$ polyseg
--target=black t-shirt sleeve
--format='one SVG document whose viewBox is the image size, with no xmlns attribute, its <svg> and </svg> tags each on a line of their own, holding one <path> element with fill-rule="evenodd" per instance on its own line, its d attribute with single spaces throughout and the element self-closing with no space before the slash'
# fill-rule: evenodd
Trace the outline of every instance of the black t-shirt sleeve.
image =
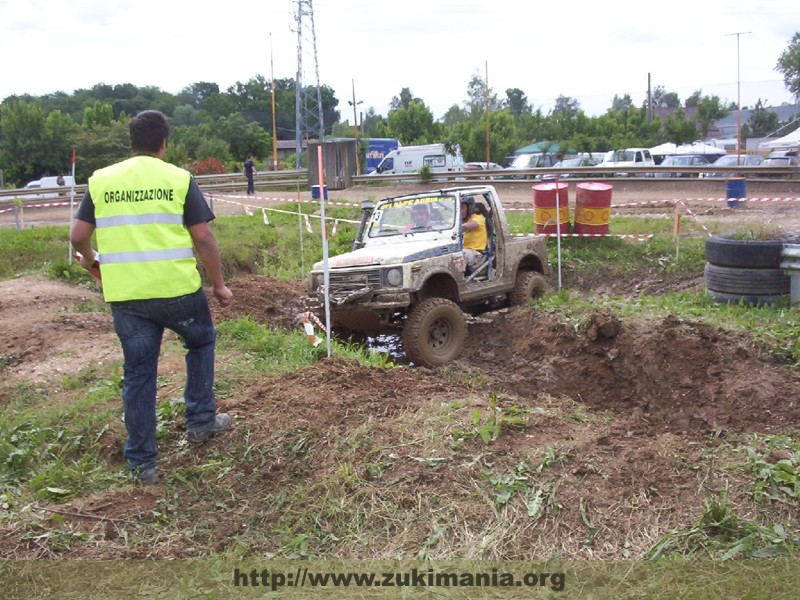
<svg viewBox="0 0 800 600">
<path fill-rule="evenodd" d="M 189 187 L 184 207 L 184 226 L 189 227 L 202 223 L 208 222 L 216 218 L 214 214 L 208 205 L 202 192 L 193 177 Z"/>
<path fill-rule="evenodd" d="M 96 226 L 95 211 L 94 205 L 88 187 L 87 189 L 76 214 L 76 218 L 80 220 Z"/>
</svg>

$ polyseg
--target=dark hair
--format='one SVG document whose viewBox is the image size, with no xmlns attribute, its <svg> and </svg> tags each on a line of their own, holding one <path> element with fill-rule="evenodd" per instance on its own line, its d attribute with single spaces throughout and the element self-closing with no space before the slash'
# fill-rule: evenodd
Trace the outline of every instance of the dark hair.
<svg viewBox="0 0 800 600">
<path fill-rule="evenodd" d="M 163 143 L 169 136 L 170 128 L 167 118 L 162 112 L 155 110 L 146 110 L 139 113 L 130 120 L 129 127 L 132 151 L 137 152 L 157 153 L 161 148 Z"/>
</svg>

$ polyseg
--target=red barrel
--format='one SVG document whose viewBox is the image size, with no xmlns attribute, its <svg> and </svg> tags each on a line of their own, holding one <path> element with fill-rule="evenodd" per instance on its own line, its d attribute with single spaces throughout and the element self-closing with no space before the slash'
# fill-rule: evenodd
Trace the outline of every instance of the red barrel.
<svg viewBox="0 0 800 600">
<path fill-rule="evenodd" d="M 536 233 L 558 233 L 557 216 L 561 234 L 568 234 L 570 230 L 568 198 L 568 183 L 542 183 L 533 186 L 534 220 Z M 558 208 L 555 207 L 558 200 Z"/>
<path fill-rule="evenodd" d="M 574 234 L 607 234 L 609 230 L 611 206 L 612 185 L 594 182 L 578 183 L 576 189 L 576 202 L 574 220 Z"/>
</svg>

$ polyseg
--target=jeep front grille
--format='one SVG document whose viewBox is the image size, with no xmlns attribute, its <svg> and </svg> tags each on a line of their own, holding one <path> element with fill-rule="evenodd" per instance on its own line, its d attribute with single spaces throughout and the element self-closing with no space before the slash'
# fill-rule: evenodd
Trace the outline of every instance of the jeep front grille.
<svg viewBox="0 0 800 600">
<path fill-rule="evenodd" d="M 380 269 L 369 269 L 371 270 L 358 271 L 338 272 L 332 269 L 329 274 L 330 286 L 332 290 L 345 288 L 349 289 L 363 287 L 365 286 L 371 289 L 380 289 L 381 285 L 381 273 Z"/>
</svg>

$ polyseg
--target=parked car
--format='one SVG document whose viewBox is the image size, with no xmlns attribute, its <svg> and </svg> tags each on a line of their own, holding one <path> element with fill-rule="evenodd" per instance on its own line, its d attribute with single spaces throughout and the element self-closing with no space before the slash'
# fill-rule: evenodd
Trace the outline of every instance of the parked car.
<svg viewBox="0 0 800 600">
<path fill-rule="evenodd" d="M 497 170 L 504 169 L 498 163 L 490 162 L 489 163 L 483 162 L 467 162 L 464 166 L 464 170 Z"/>
<path fill-rule="evenodd" d="M 664 158 L 659 166 L 666 167 L 676 167 L 681 166 L 702 167 L 711 164 L 707 156 L 700 154 L 682 154 L 680 155 L 670 155 Z M 671 171 L 666 172 L 656 172 L 654 176 L 660 178 L 683 177 L 698 177 L 700 173 L 686 173 Z"/>
<path fill-rule="evenodd" d="M 507 168 L 511 165 L 515 158 L 515 156 L 511 155 L 513 156 L 507 156 L 502 159 L 499 165 L 503 168 Z"/>
<path fill-rule="evenodd" d="M 767 169 L 768 168 L 782 168 L 789 167 L 800 168 L 800 156 L 799 158 L 796 151 L 777 151 L 772 153 L 761 163 L 760 167 Z M 773 175 L 767 173 L 758 176 L 762 177 L 783 177 L 783 175 Z M 791 177 L 791 175 L 786 176 Z"/>
<path fill-rule="evenodd" d="M 629 148 L 608 151 L 602 161 L 596 166 L 602 168 L 608 168 L 610 167 L 623 169 L 627 167 L 638 167 L 655 166 L 655 162 L 648 148 Z M 627 177 L 632 175 L 649 177 L 654 174 L 650 172 L 634 172 L 622 171 L 613 173 L 614 176 Z"/>
<path fill-rule="evenodd" d="M 585 157 L 580 157 L 576 158 L 570 158 L 559 161 L 553 165 L 553 168 L 562 168 L 566 170 L 562 173 L 556 173 L 539 177 L 556 176 L 562 179 L 567 178 L 581 176 L 569 171 L 570 169 L 584 167 L 592 167 L 597 165 L 599 161 L 593 158 Z"/>
<path fill-rule="evenodd" d="M 525 153 L 516 156 L 510 166 L 506 168 L 506 171 L 513 170 L 525 170 L 530 169 L 551 167 L 557 162 L 557 158 L 553 154 L 535 153 Z M 515 175 L 511 178 L 517 179 L 532 178 L 532 175 Z"/>
<path fill-rule="evenodd" d="M 499 164 L 492 162 L 487 163 L 485 162 L 469 162 L 464 164 L 464 170 L 467 171 L 505 170 Z M 495 176 L 487 176 L 489 177 L 470 178 L 473 179 L 495 179 Z"/>
<path fill-rule="evenodd" d="M 756 154 L 729 154 L 720 157 L 711 164 L 716 167 L 755 166 L 761 165 L 764 158 Z M 732 172 L 701 172 L 699 178 L 728 178 L 736 174 Z"/>
</svg>

